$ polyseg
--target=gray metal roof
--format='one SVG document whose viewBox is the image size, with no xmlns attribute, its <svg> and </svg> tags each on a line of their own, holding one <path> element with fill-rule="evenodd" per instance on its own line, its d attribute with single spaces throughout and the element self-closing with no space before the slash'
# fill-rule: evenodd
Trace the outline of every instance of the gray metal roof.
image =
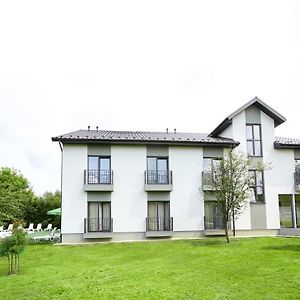
<svg viewBox="0 0 300 300">
<path fill-rule="evenodd" d="M 271 117 L 274 121 L 274 123 L 275 127 L 276 127 L 286 121 L 286 118 L 282 115 L 272 108 L 267 104 L 257 97 L 256 97 L 251 100 L 232 113 L 223 120 L 209 135 L 209 136 L 214 137 L 216 137 L 225 129 L 232 123 L 232 119 L 240 113 L 249 107 L 253 105 L 255 106 L 264 112 Z"/>
<path fill-rule="evenodd" d="M 123 144 L 170 144 L 191 145 L 232 146 L 236 146 L 240 143 L 231 139 L 218 137 L 218 138 L 209 137 L 208 134 L 201 133 L 165 132 L 128 131 L 121 131 L 99 130 L 79 130 L 73 132 L 57 136 L 52 138 L 52 141 L 59 141 L 63 143 L 100 143 Z"/>
<path fill-rule="evenodd" d="M 275 149 L 286 148 L 300 148 L 300 139 L 291 138 L 283 137 L 275 137 L 274 147 Z"/>
</svg>

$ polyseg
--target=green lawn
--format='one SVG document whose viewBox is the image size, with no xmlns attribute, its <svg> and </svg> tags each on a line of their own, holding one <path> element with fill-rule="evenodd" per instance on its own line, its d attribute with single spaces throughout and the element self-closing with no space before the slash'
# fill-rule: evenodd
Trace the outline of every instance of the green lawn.
<svg viewBox="0 0 300 300">
<path fill-rule="evenodd" d="M 233 240 L 228 246 L 223 239 L 211 239 L 176 241 L 101 244 L 95 245 L 73 246 L 29 245 L 21 258 L 22 269 L 20 275 L 6 276 L 7 261 L 3 258 L 0 259 L 0 299 L 154 299 L 273 299 L 300 299 L 300 238 L 250 238 Z"/>
</svg>

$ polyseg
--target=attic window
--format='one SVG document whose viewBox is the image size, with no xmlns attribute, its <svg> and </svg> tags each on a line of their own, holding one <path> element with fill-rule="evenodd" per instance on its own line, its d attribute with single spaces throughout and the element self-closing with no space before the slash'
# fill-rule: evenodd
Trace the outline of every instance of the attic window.
<svg viewBox="0 0 300 300">
<path fill-rule="evenodd" d="M 261 133 L 261 125 L 259 124 L 248 124 L 246 125 L 247 143 L 247 152 L 249 156 L 262 156 L 262 152 Z"/>
</svg>

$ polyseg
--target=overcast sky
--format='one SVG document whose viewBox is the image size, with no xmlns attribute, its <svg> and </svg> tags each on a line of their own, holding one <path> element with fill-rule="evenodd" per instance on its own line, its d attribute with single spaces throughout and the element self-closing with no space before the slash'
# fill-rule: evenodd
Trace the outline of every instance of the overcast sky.
<svg viewBox="0 0 300 300">
<path fill-rule="evenodd" d="M 210 132 L 230 113 L 256 95 L 285 116 L 289 120 L 275 130 L 277 135 L 300 137 L 300 1 L 227 1 L 73 1 L 39 1 L 0 1 L 0 166 L 16 167 L 29 179 L 35 191 L 40 194 L 47 190 L 52 191 L 60 187 L 60 152 L 58 144 L 51 142 L 51 137 L 64 133 L 98 125 L 100 129 L 163 131 L 167 128 L 193 132 Z"/>
</svg>

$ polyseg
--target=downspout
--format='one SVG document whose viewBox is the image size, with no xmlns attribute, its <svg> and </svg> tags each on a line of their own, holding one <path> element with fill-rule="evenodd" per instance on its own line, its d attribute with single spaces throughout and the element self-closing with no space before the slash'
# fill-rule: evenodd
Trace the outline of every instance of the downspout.
<svg viewBox="0 0 300 300">
<path fill-rule="evenodd" d="M 62 190 L 63 184 L 62 180 L 63 176 L 63 145 L 60 140 L 59 142 L 59 146 L 61 151 L 61 193 L 60 197 L 61 205 L 61 212 L 60 219 L 61 223 L 60 234 L 60 240 L 62 244 Z"/>
</svg>

